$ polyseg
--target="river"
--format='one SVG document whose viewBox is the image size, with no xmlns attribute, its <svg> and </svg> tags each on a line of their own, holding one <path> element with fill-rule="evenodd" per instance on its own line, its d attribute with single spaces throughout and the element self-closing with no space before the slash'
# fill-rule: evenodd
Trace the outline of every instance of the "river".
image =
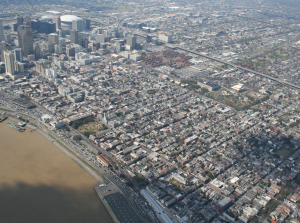
<svg viewBox="0 0 300 223">
<path fill-rule="evenodd" d="M 102 223 L 114 223 L 103 204 L 95 192 L 94 187 L 98 185 L 97 181 L 92 177 L 72 160 L 65 155 L 50 142 L 38 133 L 29 129 L 24 132 L 19 132 L 7 126 L 8 121 L 0 122 L 0 222 L 10 223 L 25 222 L 35 223 L 46 222 L 52 223 L 67 222 L 93 223 L 97 222 Z"/>
</svg>

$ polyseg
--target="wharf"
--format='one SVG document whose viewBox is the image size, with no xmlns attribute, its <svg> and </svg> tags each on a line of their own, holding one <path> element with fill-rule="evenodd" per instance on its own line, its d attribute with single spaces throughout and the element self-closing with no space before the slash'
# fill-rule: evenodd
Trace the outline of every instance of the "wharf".
<svg viewBox="0 0 300 223">
<path fill-rule="evenodd" d="M 21 132 L 25 131 L 25 129 L 16 125 L 16 124 L 9 122 L 7 125 L 7 126 L 16 130 L 20 132 Z"/>
<path fill-rule="evenodd" d="M 95 190 L 105 206 L 107 210 L 111 216 L 114 222 L 119 223 L 138 223 L 142 222 L 141 220 L 129 203 L 124 195 L 120 192 L 116 186 L 111 183 L 110 183 L 105 187 L 95 187 Z"/>
</svg>

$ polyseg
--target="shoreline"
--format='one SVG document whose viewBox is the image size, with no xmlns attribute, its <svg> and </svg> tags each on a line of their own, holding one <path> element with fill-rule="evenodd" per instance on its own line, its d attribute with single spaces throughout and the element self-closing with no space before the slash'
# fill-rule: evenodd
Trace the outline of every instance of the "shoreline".
<svg viewBox="0 0 300 223">
<path fill-rule="evenodd" d="M 84 164 L 78 157 L 74 155 L 57 142 L 57 139 L 52 138 L 45 133 L 43 131 L 36 127 L 32 126 L 30 124 L 25 126 L 29 128 L 29 129 L 37 131 L 39 134 L 49 141 L 62 152 L 68 157 L 70 158 L 77 164 L 82 168 L 89 174 L 100 184 L 106 184 L 106 182 L 104 182 L 101 176 L 100 176 Z M 105 207 L 112 219 L 115 223 L 119 223 L 111 209 L 109 207 L 103 196 L 101 196 L 100 192 L 96 191 L 98 187 L 96 187 L 94 188 L 95 192 Z M 63 145 L 67 147 L 67 146 L 62 143 Z"/>
<path fill-rule="evenodd" d="M 26 126 L 28 131 L 32 130 L 37 132 L 47 140 L 49 141 L 57 148 L 73 161 L 77 164 L 96 180 L 99 184 L 106 184 L 100 175 L 98 174 L 93 170 L 88 167 L 78 156 L 75 151 L 64 144 L 64 143 L 57 139 L 51 137 L 42 130 L 40 128 L 27 124 Z M 102 196 L 100 192 L 96 189 L 100 187 L 95 187 L 94 190 L 96 194 L 99 198 L 102 203 L 105 207 L 106 211 L 108 212 L 114 223 L 119 223 L 119 222 L 105 200 L 104 201 L 104 196 Z M 20 121 L 13 117 L 8 116 L 8 119 L 15 122 L 17 122 Z M 60 143 L 56 142 L 59 141 Z"/>
<path fill-rule="evenodd" d="M 94 187 L 94 191 L 104 206 L 110 217 L 114 223 L 120 223 L 114 212 L 106 201 L 104 197 L 112 193 L 112 191 L 121 193 L 124 196 L 123 192 L 112 182 L 110 180 L 108 185 L 104 177 L 92 166 L 87 162 L 81 158 L 77 151 L 68 143 L 54 133 L 46 126 L 41 122 L 37 119 L 31 116 L 27 116 L 32 120 L 26 125 L 28 131 L 36 131 L 47 140 L 57 148 L 78 165 L 97 181 L 100 184 L 107 184 L 105 188 L 110 189 L 111 192 L 103 191 L 104 188 L 97 187 L 99 186 Z M 14 122 L 20 122 L 13 114 L 7 114 L 8 119 Z M 126 199 L 128 203 L 129 202 L 127 197 Z"/>
<path fill-rule="evenodd" d="M 106 182 L 104 182 L 101 176 L 100 176 L 88 167 L 76 156 L 72 154 L 60 145 L 57 141 L 57 140 L 50 137 L 42 131 L 36 127 L 29 125 L 27 127 L 38 132 L 41 135 L 48 140 L 55 146 L 60 150 L 67 156 L 70 158 L 88 173 L 100 184 L 106 184 Z M 107 211 L 110 215 L 112 219 L 115 223 L 119 223 L 113 212 L 108 205 L 101 193 L 96 189 L 98 188 L 99 190 L 99 187 L 96 187 L 94 188 L 95 192 L 105 207 Z M 63 145 L 67 147 L 67 146 L 62 143 Z"/>
</svg>

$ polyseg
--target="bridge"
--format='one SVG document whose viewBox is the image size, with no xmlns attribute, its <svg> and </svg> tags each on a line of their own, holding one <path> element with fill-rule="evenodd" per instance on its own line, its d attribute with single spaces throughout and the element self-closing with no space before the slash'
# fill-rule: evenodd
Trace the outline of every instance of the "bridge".
<svg viewBox="0 0 300 223">
<path fill-rule="evenodd" d="M 267 78 L 273 81 L 277 82 L 286 86 L 291 87 L 298 89 L 300 89 L 300 86 L 282 80 L 271 76 L 266 74 L 260 73 L 256 71 L 245 68 L 228 62 L 212 57 L 202 54 L 180 47 L 172 46 L 173 47 L 169 47 L 169 48 L 182 50 L 192 54 L 196 55 L 221 63 L 231 66 L 232 66 L 238 69 L 253 73 L 254 74 L 259 75 L 263 77 Z M 146 36 L 136 33 L 134 34 L 136 35 L 145 38 L 146 38 Z M 160 40 L 162 42 L 166 44 L 168 44 L 167 42 Z M 166 47 L 168 47 L 167 45 Z"/>
</svg>

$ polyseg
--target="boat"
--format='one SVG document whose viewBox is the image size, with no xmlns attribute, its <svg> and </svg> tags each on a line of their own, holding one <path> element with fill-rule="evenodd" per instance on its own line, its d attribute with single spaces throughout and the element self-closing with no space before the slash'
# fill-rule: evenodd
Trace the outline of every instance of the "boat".
<svg viewBox="0 0 300 223">
<path fill-rule="evenodd" d="M 20 132 L 26 131 L 25 130 L 25 129 L 14 124 L 15 123 L 10 123 L 10 121 L 7 125 L 7 126 L 16 130 Z"/>
</svg>

